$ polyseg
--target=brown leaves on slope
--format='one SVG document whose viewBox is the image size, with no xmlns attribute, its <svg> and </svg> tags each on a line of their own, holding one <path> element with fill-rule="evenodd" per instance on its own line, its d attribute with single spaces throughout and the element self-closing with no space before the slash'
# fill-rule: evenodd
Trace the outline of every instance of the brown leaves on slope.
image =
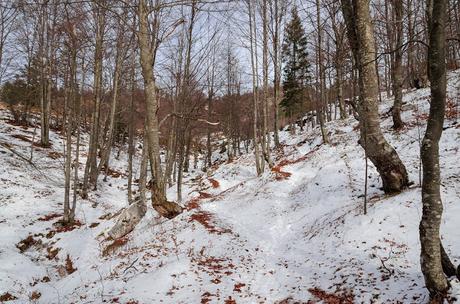
<svg viewBox="0 0 460 304">
<path fill-rule="evenodd" d="M 292 174 L 288 172 L 282 171 L 283 167 L 287 165 L 295 164 L 306 160 L 315 152 L 319 149 L 321 145 L 317 145 L 309 152 L 303 156 L 294 160 L 286 159 L 283 160 L 275 166 L 271 168 L 271 171 L 275 173 L 275 179 L 278 180 L 284 180 L 289 178 Z"/>
<path fill-rule="evenodd" d="M 216 180 L 212 178 L 208 178 L 208 180 L 211 184 L 213 188 L 219 188 L 220 186 L 219 182 Z"/>
<path fill-rule="evenodd" d="M 196 212 L 190 216 L 190 218 L 189 222 L 195 221 L 199 223 L 205 227 L 207 231 L 211 233 L 212 234 L 216 234 L 220 235 L 224 233 L 229 233 L 232 231 L 229 229 L 223 228 L 217 226 L 213 215 L 209 212 L 205 211 L 198 211 Z"/>
<path fill-rule="evenodd" d="M 107 256 L 115 252 L 119 247 L 123 246 L 127 243 L 129 239 L 127 237 L 123 237 L 118 239 L 113 240 L 113 242 L 108 245 L 103 249 L 102 256 Z"/>
<path fill-rule="evenodd" d="M 317 298 L 317 300 L 311 300 L 306 303 L 310 304 L 320 303 L 329 304 L 353 304 L 354 302 L 354 295 L 350 292 L 329 293 L 319 288 L 314 287 L 316 288 L 311 288 L 310 287 L 309 292 Z"/>
</svg>

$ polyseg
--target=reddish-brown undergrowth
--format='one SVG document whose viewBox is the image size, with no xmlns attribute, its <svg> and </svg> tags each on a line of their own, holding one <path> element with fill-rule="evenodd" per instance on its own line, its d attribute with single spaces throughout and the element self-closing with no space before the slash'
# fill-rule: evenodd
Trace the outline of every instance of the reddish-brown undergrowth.
<svg viewBox="0 0 460 304">
<path fill-rule="evenodd" d="M 56 228 L 54 230 L 50 230 L 46 235 L 47 238 L 51 238 L 57 233 L 61 233 L 73 231 L 73 230 L 82 226 L 83 225 L 79 220 L 75 220 L 71 223 L 67 223 L 65 224 L 61 222 L 63 221 L 59 221 L 53 224 Z"/>
<path fill-rule="evenodd" d="M 321 147 L 318 145 L 309 152 L 303 156 L 299 158 L 295 159 L 285 159 L 281 161 L 275 166 L 271 168 L 271 171 L 275 173 L 275 179 L 277 180 L 281 180 L 288 179 L 292 174 L 288 172 L 282 170 L 284 166 L 298 163 L 306 160 Z"/>
<path fill-rule="evenodd" d="M 63 157 L 63 154 L 55 151 L 51 151 L 48 153 L 48 157 L 55 160 L 60 158 Z"/>
<path fill-rule="evenodd" d="M 219 182 L 216 180 L 212 178 L 208 178 L 208 179 L 211 184 L 213 188 L 219 188 L 220 186 Z"/>
<path fill-rule="evenodd" d="M 198 222 L 199 223 L 204 226 L 207 231 L 213 234 L 217 234 L 220 235 L 224 233 L 228 233 L 232 232 L 228 229 L 219 227 L 216 226 L 214 217 L 211 213 L 204 211 L 198 211 L 196 212 L 190 216 L 190 218 L 189 222 L 194 221 Z"/>
<path fill-rule="evenodd" d="M 459 108 L 458 103 L 455 103 L 452 99 L 448 99 L 446 104 L 446 108 L 445 117 L 448 119 L 455 119 L 459 117 Z"/>
<path fill-rule="evenodd" d="M 65 268 L 68 274 L 71 274 L 77 270 L 78 269 L 74 268 L 73 263 L 71 259 L 69 254 L 68 253 L 65 261 Z"/>
<path fill-rule="evenodd" d="M 199 208 L 199 202 L 203 199 L 211 198 L 213 196 L 210 194 L 205 192 L 199 191 L 199 196 L 192 199 L 186 204 L 186 210 L 190 211 L 191 210 Z"/>
<path fill-rule="evenodd" d="M 3 293 L 5 294 L 0 295 L 0 302 L 12 301 L 17 299 L 18 298 L 8 292 Z"/>
<path fill-rule="evenodd" d="M 114 253 L 117 249 L 123 246 L 127 243 L 129 239 L 127 237 L 123 237 L 121 238 L 113 240 L 109 245 L 108 245 L 103 249 L 102 256 L 107 256 Z"/>
<path fill-rule="evenodd" d="M 104 168 L 103 171 L 107 173 L 107 175 L 108 175 L 114 178 L 118 178 L 122 176 L 124 176 L 126 175 L 116 170 L 109 167 L 108 168 Z"/>
<path fill-rule="evenodd" d="M 19 250 L 21 253 L 25 251 L 31 247 L 37 245 L 41 244 L 41 240 L 37 239 L 34 239 L 32 235 L 29 235 L 28 237 L 20 241 L 16 246 Z"/>
<path fill-rule="evenodd" d="M 48 214 L 38 218 L 39 221 L 49 221 L 51 220 L 62 216 L 62 214 L 56 213 L 51 213 L 49 214 Z"/>
<path fill-rule="evenodd" d="M 319 303 L 330 304 L 353 304 L 354 302 L 354 298 L 353 293 L 349 292 L 329 293 L 319 288 L 310 288 L 309 291 L 311 294 L 317 298 L 317 300 L 311 300 L 306 303 L 313 304 Z"/>
</svg>

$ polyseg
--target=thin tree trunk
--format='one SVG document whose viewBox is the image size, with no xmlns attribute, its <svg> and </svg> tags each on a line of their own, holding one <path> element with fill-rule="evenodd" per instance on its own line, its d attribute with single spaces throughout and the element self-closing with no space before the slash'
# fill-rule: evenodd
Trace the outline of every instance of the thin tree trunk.
<svg viewBox="0 0 460 304">
<path fill-rule="evenodd" d="M 83 99 L 84 85 L 85 79 L 85 75 L 84 58 L 82 61 L 82 72 L 80 89 L 81 93 L 79 97 L 75 97 L 75 116 L 74 114 L 76 120 L 74 129 L 76 129 L 76 138 L 77 136 L 76 143 L 75 153 L 74 170 L 74 175 L 73 194 L 72 205 L 70 209 L 70 221 L 73 222 L 75 218 L 76 205 L 77 201 L 77 195 L 79 187 L 79 166 L 80 142 L 81 136 L 80 132 L 81 112 L 81 106 Z"/>
<path fill-rule="evenodd" d="M 316 0 L 316 13 L 317 21 L 318 43 L 318 55 L 319 75 L 319 79 L 320 83 L 319 87 L 320 93 L 320 104 L 317 108 L 318 121 L 320 125 L 321 134 L 322 134 L 323 143 L 327 144 L 329 141 L 326 128 L 325 129 L 324 114 L 323 108 L 327 109 L 327 103 L 325 106 L 326 98 L 325 93 L 326 89 L 325 82 L 325 77 L 324 69 L 322 61 L 323 57 L 322 52 L 322 31 L 320 23 L 320 0 Z"/>
<path fill-rule="evenodd" d="M 110 154 L 112 149 L 116 116 L 116 112 L 118 100 L 119 85 L 123 60 L 126 54 L 123 43 L 124 35 L 124 29 L 123 22 L 120 22 L 118 36 L 117 38 L 115 66 L 113 79 L 112 94 L 112 99 L 109 118 L 108 132 L 108 137 L 105 142 L 105 147 L 102 152 L 102 155 L 95 176 L 94 184 L 98 183 L 97 182 L 97 178 L 103 167 L 105 168 L 106 177 L 109 169 L 109 163 Z"/>
<path fill-rule="evenodd" d="M 95 4 L 96 26 L 96 35 L 94 59 L 94 77 L 93 81 L 94 99 L 94 105 L 91 130 L 90 139 L 83 181 L 82 197 L 86 198 L 90 184 L 94 186 L 97 178 L 97 153 L 99 137 L 99 127 L 102 84 L 103 52 L 103 42 L 105 26 L 105 13 L 101 7 L 97 4 Z"/>
<path fill-rule="evenodd" d="M 75 126 L 75 109 L 77 101 L 76 91 L 77 87 L 76 80 L 77 56 L 77 48 L 73 45 L 69 47 L 69 71 L 67 89 L 68 94 L 67 99 L 67 105 L 66 109 L 67 113 L 66 139 L 65 152 L 65 177 L 64 211 L 63 222 L 66 224 L 72 223 L 74 219 L 73 217 L 75 213 L 75 206 L 70 207 L 71 172 L 72 168 L 71 166 L 72 158 L 72 133 Z"/>
<path fill-rule="evenodd" d="M 255 12 L 254 12 L 252 0 L 248 0 L 248 6 L 249 28 L 250 33 L 249 37 L 250 43 L 250 51 L 252 72 L 253 100 L 253 136 L 254 146 L 255 162 L 257 175 L 261 175 L 263 172 L 262 164 L 260 158 L 260 153 L 258 139 L 258 102 L 259 104 L 258 95 L 257 75 L 258 71 L 256 62 L 257 52 L 257 43 L 255 43 L 256 36 L 254 33 L 254 29 L 255 25 L 253 20 Z"/>
<path fill-rule="evenodd" d="M 394 16 L 396 41 L 393 58 L 394 58 L 392 69 L 392 85 L 393 89 L 394 101 L 392 112 L 393 120 L 393 128 L 397 130 L 401 129 L 404 125 L 401 118 L 402 94 L 403 79 L 402 78 L 402 64 L 403 48 L 402 50 L 403 42 L 403 0 L 395 0 L 391 3 L 393 3 Z"/>
<path fill-rule="evenodd" d="M 132 51 L 130 78 L 131 85 L 130 104 L 129 122 L 128 139 L 128 183 L 127 188 L 128 202 L 131 204 L 133 201 L 133 192 L 132 188 L 133 174 L 133 156 L 135 152 L 134 143 L 134 135 L 135 131 L 134 118 L 134 104 L 135 82 L 135 61 L 136 57 L 134 47 Z"/>
<path fill-rule="evenodd" d="M 263 103 L 262 108 L 263 114 L 262 129 L 262 150 L 265 161 L 268 163 L 269 167 L 273 166 L 271 159 L 270 152 L 270 135 L 268 131 L 268 103 L 269 105 L 268 96 L 268 33 L 267 0 L 262 0 L 262 13 L 263 35 L 263 45 L 262 54 L 263 58 L 262 62 L 263 76 Z"/>
</svg>

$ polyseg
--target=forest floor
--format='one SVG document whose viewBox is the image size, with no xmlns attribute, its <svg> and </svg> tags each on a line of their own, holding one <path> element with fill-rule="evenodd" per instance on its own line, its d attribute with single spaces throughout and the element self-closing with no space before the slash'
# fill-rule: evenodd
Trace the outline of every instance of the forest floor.
<svg viewBox="0 0 460 304">
<path fill-rule="evenodd" d="M 128 237 L 114 241 L 105 240 L 104 232 L 115 224 L 117 213 L 127 205 L 126 148 L 122 149 L 118 159 L 113 158 L 111 170 L 106 182 L 101 177 L 96 191 L 91 192 L 88 200 L 77 200 L 77 225 L 64 229 L 55 224 L 62 217 L 63 185 L 63 137 L 55 131 L 51 133 L 52 147 L 48 149 L 32 146 L 39 139 L 39 128 L 23 127 L 11 124 L 7 110 L 0 110 L 0 301 L 10 300 L 14 303 L 278 303 L 427 303 L 428 297 L 420 270 L 418 229 L 421 213 L 421 191 L 419 185 L 419 136 L 423 136 L 429 107 L 429 88 L 405 93 L 402 116 L 407 125 L 401 132 L 391 130 L 390 99 L 385 99 L 380 108 L 384 135 L 396 149 L 408 170 L 413 186 L 397 196 L 386 196 L 381 190 L 379 177 L 374 167 L 369 164 L 368 215 L 363 214 L 364 172 L 364 152 L 358 144 L 357 122 L 352 118 L 327 124 L 331 144 L 323 145 L 318 128 L 298 131 L 293 135 L 286 131 L 280 132 L 282 147 L 273 154 L 276 167 L 256 178 L 253 154 L 243 155 L 228 162 L 225 155 L 215 154 L 216 165 L 205 174 L 197 168 L 186 174 L 184 189 L 184 213 L 172 220 L 161 219 L 150 206 L 145 217 Z M 447 118 L 441 144 L 442 197 L 445 211 L 442 223 L 442 240 L 455 264 L 460 263 L 460 230 L 457 222 L 460 215 L 460 171 L 459 162 L 460 123 L 456 104 L 459 97 L 460 72 L 449 73 Z M 452 298 L 460 297 L 460 282 L 452 280 Z M 167 192 L 170 199 L 175 199 L 175 187 Z M 83 137 L 81 150 L 86 151 L 87 137 Z M 83 168 L 85 152 L 80 162 Z"/>
</svg>

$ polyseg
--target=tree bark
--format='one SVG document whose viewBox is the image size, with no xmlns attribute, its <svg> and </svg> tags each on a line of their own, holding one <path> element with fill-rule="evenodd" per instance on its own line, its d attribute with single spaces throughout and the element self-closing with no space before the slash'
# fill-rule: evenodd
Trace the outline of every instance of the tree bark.
<svg viewBox="0 0 460 304">
<path fill-rule="evenodd" d="M 440 228 L 443 210 L 440 192 L 439 143 L 440 138 L 442 134 L 445 111 L 446 95 L 445 35 L 446 13 L 446 0 L 438 0 L 427 4 L 427 12 L 429 16 L 429 38 L 428 63 L 431 86 L 431 99 L 430 110 L 426 132 L 422 142 L 421 153 L 423 168 L 422 196 L 423 212 L 419 228 L 420 232 L 421 252 L 421 269 L 425 279 L 425 283 L 433 303 L 442 303 L 449 288 L 449 284 L 443 271 L 452 268 L 446 253 L 442 247 L 440 236 Z"/>
<path fill-rule="evenodd" d="M 99 137 L 99 122 L 102 86 L 103 53 L 103 42 L 105 27 L 105 12 L 98 3 L 94 3 L 95 7 L 96 35 L 94 59 L 94 77 L 93 81 L 94 99 L 94 105 L 90 138 L 88 152 L 83 181 L 82 193 L 82 197 L 86 198 L 90 184 L 94 186 L 97 178 L 97 153 Z"/>
<path fill-rule="evenodd" d="M 392 86 L 394 98 L 394 102 L 392 111 L 393 123 L 393 128 L 397 130 L 401 129 L 404 125 L 401 118 L 402 96 L 403 77 L 402 74 L 403 38 L 403 0 L 396 0 L 392 2 L 394 14 L 395 18 L 394 17 L 395 40 L 392 71 Z"/>
<path fill-rule="evenodd" d="M 319 122 L 323 141 L 326 145 L 329 141 L 326 128 L 325 129 L 324 114 L 323 108 L 327 110 L 326 93 L 325 74 L 323 65 L 322 60 L 323 60 L 322 49 L 322 30 L 320 22 L 320 14 L 321 16 L 320 7 L 320 0 L 316 0 L 316 9 L 318 41 L 318 55 L 319 77 L 320 82 L 319 86 L 320 94 L 320 103 L 317 107 L 318 122 Z"/>
<path fill-rule="evenodd" d="M 347 27 L 347 31 L 354 58 L 359 72 L 359 82 L 360 100 L 358 108 L 360 123 L 360 132 L 361 138 L 359 142 L 362 147 L 366 150 L 366 154 L 375 166 L 381 177 L 385 193 L 396 193 L 400 192 L 407 187 L 409 182 L 407 172 L 397 153 L 391 145 L 386 141 L 380 128 L 380 120 L 377 101 L 379 92 L 377 82 L 375 60 L 375 45 L 373 33 L 373 28 L 370 16 L 369 5 L 369 1 L 365 0 L 342 0 L 342 8 Z"/>
<path fill-rule="evenodd" d="M 160 145 L 159 141 L 158 108 L 159 107 L 157 98 L 155 81 L 153 73 L 154 59 L 156 48 L 156 34 L 153 34 L 153 40 L 149 39 L 149 24 L 148 9 L 144 0 L 140 0 L 138 8 L 139 29 L 138 36 L 140 51 L 140 60 L 144 82 L 144 89 L 146 97 L 147 111 L 147 138 L 149 149 L 149 158 L 151 165 L 152 176 L 154 180 L 152 188 L 152 206 L 159 214 L 167 218 L 173 218 L 182 212 L 182 208 L 176 203 L 167 201 L 166 196 L 165 181 L 160 162 Z"/>
<path fill-rule="evenodd" d="M 255 12 L 253 7 L 254 5 L 253 0 L 247 0 L 248 6 L 249 27 L 250 35 L 249 33 L 250 47 L 251 64 L 252 72 L 252 87 L 253 112 L 253 130 L 254 152 L 255 158 L 256 172 L 259 177 L 263 172 L 263 163 L 260 157 L 259 141 L 258 130 L 258 105 L 259 101 L 258 94 L 258 84 L 257 75 L 258 71 L 257 62 L 257 44 L 255 40 L 257 36 L 255 32 Z"/>
</svg>

